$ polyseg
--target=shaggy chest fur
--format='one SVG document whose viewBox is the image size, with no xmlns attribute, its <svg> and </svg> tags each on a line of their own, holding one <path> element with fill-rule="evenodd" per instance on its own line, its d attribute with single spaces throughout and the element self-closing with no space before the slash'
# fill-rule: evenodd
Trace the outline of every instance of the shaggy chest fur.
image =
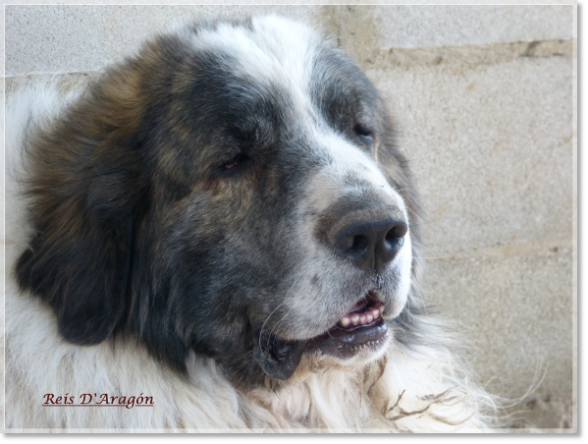
<svg viewBox="0 0 588 444">
<path fill-rule="evenodd" d="M 188 378 L 178 378 L 177 374 L 154 361 L 146 351 L 127 343 L 107 344 L 84 348 L 63 342 L 56 331 L 54 316 L 38 301 L 25 298 L 9 284 L 7 294 L 7 381 L 11 382 L 7 392 L 6 428 L 12 431 L 40 432 L 45 431 L 98 431 L 108 429 L 131 431 L 177 430 L 191 432 L 263 431 L 366 432 L 473 432 L 486 430 L 486 423 L 476 403 L 485 396 L 473 386 L 464 385 L 445 352 L 424 349 L 413 355 L 397 350 L 389 350 L 386 359 L 362 368 L 323 368 L 311 360 L 304 361 L 289 385 L 281 389 L 265 387 L 249 391 L 238 390 L 226 378 L 212 359 L 191 354 L 187 364 L 189 371 Z M 48 393 L 63 397 L 74 396 L 74 403 L 79 403 L 81 394 L 96 394 L 95 404 L 101 396 L 152 397 L 153 407 L 69 407 L 43 407 Z"/>
</svg>

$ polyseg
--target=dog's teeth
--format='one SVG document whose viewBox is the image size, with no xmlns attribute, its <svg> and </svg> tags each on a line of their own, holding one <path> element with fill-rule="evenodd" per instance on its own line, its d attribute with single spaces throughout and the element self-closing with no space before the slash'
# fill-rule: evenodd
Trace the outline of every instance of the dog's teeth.
<svg viewBox="0 0 588 444">
<path fill-rule="evenodd" d="M 348 316 L 344 316 L 340 319 L 339 323 L 340 321 L 341 326 L 346 327 L 350 325 L 351 321 Z"/>
<path fill-rule="evenodd" d="M 373 308 L 372 313 L 374 319 L 378 318 L 380 313 L 379 310 L 380 309 L 374 309 Z"/>
<path fill-rule="evenodd" d="M 372 322 L 374 318 L 372 314 L 368 314 L 366 315 L 367 323 L 368 323 Z"/>
<path fill-rule="evenodd" d="M 351 322 L 353 325 L 357 325 L 360 319 L 358 314 L 352 314 L 350 318 Z"/>
<path fill-rule="evenodd" d="M 366 322 L 366 317 L 365 315 L 361 315 L 360 318 L 360 322 L 361 324 L 365 324 Z"/>
</svg>

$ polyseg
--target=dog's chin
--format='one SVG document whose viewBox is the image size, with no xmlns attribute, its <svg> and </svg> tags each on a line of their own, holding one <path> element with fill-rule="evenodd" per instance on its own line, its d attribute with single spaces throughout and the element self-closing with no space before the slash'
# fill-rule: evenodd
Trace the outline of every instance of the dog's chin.
<svg viewBox="0 0 588 444">
<path fill-rule="evenodd" d="M 332 329 L 324 335 L 316 339 L 308 344 L 305 351 L 318 356 L 323 364 L 334 364 L 348 366 L 367 363 L 379 359 L 384 353 L 391 339 L 392 334 L 384 319 L 380 318 L 372 323 L 373 325 L 361 327 L 352 332 L 347 332 L 337 329 Z"/>
<path fill-rule="evenodd" d="M 265 331 L 260 332 L 254 355 L 258 363 L 267 375 L 275 379 L 286 380 L 292 375 L 299 363 L 303 354 L 317 355 L 326 363 L 331 363 L 341 365 L 353 365 L 367 363 L 380 358 L 384 353 L 392 338 L 392 334 L 385 319 L 393 318 L 392 312 L 396 312 L 396 307 L 386 307 L 376 292 L 370 291 L 345 314 L 339 320 L 336 324 L 318 336 L 303 340 L 284 340 Z"/>
</svg>

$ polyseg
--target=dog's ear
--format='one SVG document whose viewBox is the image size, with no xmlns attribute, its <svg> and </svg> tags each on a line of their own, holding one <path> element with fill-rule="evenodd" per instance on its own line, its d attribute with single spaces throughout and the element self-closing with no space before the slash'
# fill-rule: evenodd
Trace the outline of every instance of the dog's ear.
<svg viewBox="0 0 588 444">
<path fill-rule="evenodd" d="M 16 273 L 19 285 L 47 301 L 57 314 L 60 333 L 69 341 L 80 344 L 94 344 L 102 341 L 110 335 L 125 314 L 129 275 L 132 264 L 133 240 L 139 214 L 145 207 L 147 183 L 141 172 L 140 142 L 136 134 L 143 118 L 144 106 L 140 92 L 141 74 L 129 64 L 104 74 L 48 131 L 38 130 L 27 136 L 25 146 L 30 172 L 26 183 L 30 204 L 29 212 L 33 233 L 29 246 L 16 263 Z"/>
</svg>

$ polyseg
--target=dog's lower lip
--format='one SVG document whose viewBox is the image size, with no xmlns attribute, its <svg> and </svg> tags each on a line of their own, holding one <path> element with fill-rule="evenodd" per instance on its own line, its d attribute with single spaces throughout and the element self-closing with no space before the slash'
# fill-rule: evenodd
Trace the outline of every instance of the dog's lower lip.
<svg viewBox="0 0 588 444">
<path fill-rule="evenodd" d="M 382 318 L 378 318 L 369 324 L 360 326 L 352 329 L 344 329 L 338 326 L 335 326 L 322 335 L 315 338 L 309 341 L 308 345 L 312 348 L 326 341 L 338 343 L 342 345 L 360 345 L 379 340 L 386 336 L 388 329 L 387 325 Z"/>
<path fill-rule="evenodd" d="M 375 341 L 385 336 L 388 328 L 386 324 L 382 318 L 378 318 L 371 323 L 370 324 L 358 327 L 352 330 L 344 329 L 336 326 L 328 331 L 328 336 L 336 341 L 348 344 L 356 345 L 365 343 L 369 341 Z"/>
</svg>

